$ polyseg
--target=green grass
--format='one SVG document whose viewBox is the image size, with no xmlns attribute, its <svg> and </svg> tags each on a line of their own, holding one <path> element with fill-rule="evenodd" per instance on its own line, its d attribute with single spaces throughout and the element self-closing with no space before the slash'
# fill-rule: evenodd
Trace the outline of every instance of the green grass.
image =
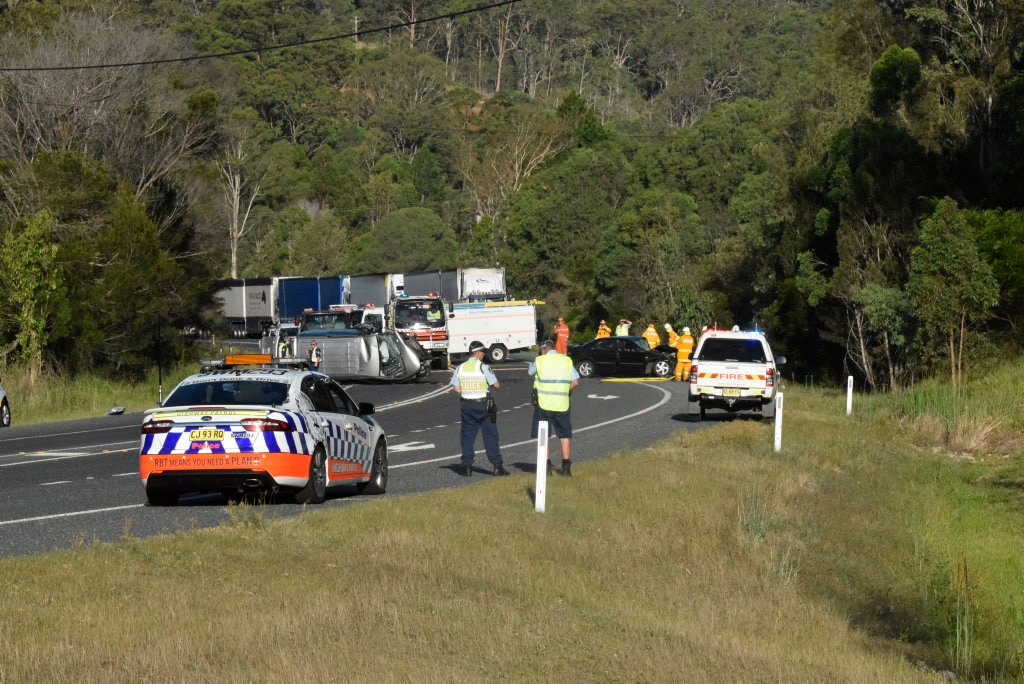
<svg viewBox="0 0 1024 684">
<path fill-rule="evenodd" d="M 992 415 L 998 427 L 962 436 L 975 450 L 953 449 L 942 427 L 959 419 L 931 413 L 946 402 L 939 395 L 859 397 L 848 417 L 842 392 L 787 388 L 782 451 L 774 452 L 771 427 L 754 421 L 734 420 L 694 433 L 682 432 L 653 446 L 577 465 L 573 478 L 550 480 L 546 514 L 534 513 L 528 475 L 501 478 L 425 495 L 370 501 L 336 510 L 312 510 L 300 518 L 277 519 L 273 507 L 232 506 L 222 527 L 136 540 L 128 521 L 122 541 L 0 562 L 0 681 L 270 681 L 322 678 L 327 671 L 353 681 L 935 681 L 944 670 L 970 681 L 1020 681 L 1024 675 L 1024 483 L 1019 443 L 1005 437 L 1016 419 L 1008 408 Z M 995 377 L 979 383 L 1005 387 L 1004 403 L 1019 401 L 1014 384 Z"/>
</svg>

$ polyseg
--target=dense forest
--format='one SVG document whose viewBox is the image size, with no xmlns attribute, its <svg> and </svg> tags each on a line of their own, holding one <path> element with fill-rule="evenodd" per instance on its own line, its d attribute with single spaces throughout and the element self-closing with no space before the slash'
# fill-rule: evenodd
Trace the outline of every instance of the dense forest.
<svg viewBox="0 0 1024 684">
<path fill-rule="evenodd" d="M 190 325 L 217 326 L 212 286 L 216 278 L 416 271 L 461 266 L 505 266 L 514 295 L 543 299 L 545 320 L 564 315 L 578 340 L 588 338 L 601 318 L 764 329 L 796 379 L 830 383 L 852 373 L 867 389 L 895 388 L 939 372 L 957 382 L 973 365 L 1019 352 L 1024 344 L 1024 196 L 1020 181 L 1024 157 L 1024 0 L 369 0 L 76 0 L 41 2 L 7 0 L 0 17 L 0 365 L 21 364 L 32 372 L 138 374 L 185 343 L 175 333 Z"/>
</svg>

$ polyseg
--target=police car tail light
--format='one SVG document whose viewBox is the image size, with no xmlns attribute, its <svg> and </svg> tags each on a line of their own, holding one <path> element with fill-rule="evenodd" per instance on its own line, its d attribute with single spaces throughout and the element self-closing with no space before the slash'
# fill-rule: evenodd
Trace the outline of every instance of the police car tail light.
<svg viewBox="0 0 1024 684">
<path fill-rule="evenodd" d="M 774 383 L 774 369 L 769 367 L 766 371 L 766 386 L 772 387 Z"/>
<path fill-rule="evenodd" d="M 267 418 L 245 418 L 239 422 L 247 432 L 292 432 L 292 427 L 284 421 Z"/>
<path fill-rule="evenodd" d="M 141 434 L 157 434 L 169 432 L 174 423 L 172 420 L 155 420 L 143 424 L 141 428 Z"/>
</svg>

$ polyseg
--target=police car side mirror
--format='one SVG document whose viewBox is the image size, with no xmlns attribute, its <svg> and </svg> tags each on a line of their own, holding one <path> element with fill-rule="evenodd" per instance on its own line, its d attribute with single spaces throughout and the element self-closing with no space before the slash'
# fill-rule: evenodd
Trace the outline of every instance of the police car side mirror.
<svg viewBox="0 0 1024 684">
<path fill-rule="evenodd" d="M 358 405 L 358 410 L 360 415 L 363 416 L 370 415 L 375 413 L 375 406 L 373 403 L 365 402 L 360 402 Z"/>
</svg>

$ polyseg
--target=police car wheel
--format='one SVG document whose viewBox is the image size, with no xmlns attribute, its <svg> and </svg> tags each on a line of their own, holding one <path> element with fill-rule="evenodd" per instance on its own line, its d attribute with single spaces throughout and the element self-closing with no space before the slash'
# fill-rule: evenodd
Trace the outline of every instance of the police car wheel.
<svg viewBox="0 0 1024 684">
<path fill-rule="evenodd" d="M 11 413 L 8 401 L 5 398 L 1 404 L 0 402 L 0 427 L 9 427 L 11 423 Z"/>
<path fill-rule="evenodd" d="M 151 488 L 147 488 L 146 491 L 147 498 L 151 506 L 171 506 L 177 504 L 179 497 L 178 492 Z"/>
<path fill-rule="evenodd" d="M 592 361 L 584 360 L 578 363 L 577 370 L 580 376 L 584 378 L 591 377 L 595 372 L 595 367 Z"/>
<path fill-rule="evenodd" d="M 366 482 L 357 484 L 357 490 L 361 493 L 374 495 L 385 494 L 388 477 L 388 458 L 385 440 L 379 440 L 375 448 L 371 468 L 370 479 Z"/>
<path fill-rule="evenodd" d="M 322 504 L 326 497 L 326 478 L 327 474 L 325 453 L 322 447 L 317 447 L 314 452 L 310 464 L 309 480 L 306 485 L 295 494 L 295 501 L 300 504 Z"/>
</svg>

